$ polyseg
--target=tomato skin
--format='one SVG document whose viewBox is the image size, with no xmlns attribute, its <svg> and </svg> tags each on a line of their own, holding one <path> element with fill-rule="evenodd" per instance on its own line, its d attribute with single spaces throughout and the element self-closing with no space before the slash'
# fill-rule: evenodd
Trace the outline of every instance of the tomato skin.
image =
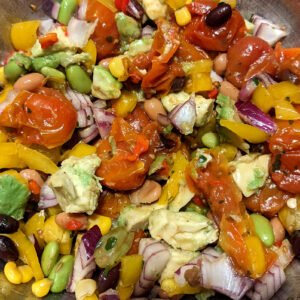
<svg viewBox="0 0 300 300">
<path fill-rule="evenodd" d="M 207 13 L 211 10 L 217 7 L 217 3 L 215 1 L 211 0 L 197 0 L 199 1 L 194 1 L 191 3 L 187 5 L 187 7 L 192 15 L 203 15 Z"/>
<path fill-rule="evenodd" d="M 70 231 L 78 230 L 83 224 L 79 221 L 75 219 L 71 220 L 66 224 L 67 229 L 72 230 Z"/>
<path fill-rule="evenodd" d="M 5 126 L 15 128 L 17 132 L 16 135 L 24 144 L 39 144 L 51 148 L 62 145 L 71 138 L 77 122 L 77 113 L 70 101 L 65 98 L 60 92 L 52 89 L 43 87 L 38 89 L 36 93 L 32 93 L 24 91 L 20 92 L 11 105 L 5 109 L 1 115 L 0 122 L 0 126 Z"/>
<path fill-rule="evenodd" d="M 234 43 L 238 40 L 245 36 L 246 30 L 244 19 L 238 11 L 234 10 L 233 9 L 232 16 L 224 25 L 214 28 L 207 26 L 205 20 L 206 14 L 199 16 L 193 17 L 191 22 L 187 26 L 184 31 L 184 37 L 191 43 L 200 47 L 205 50 L 220 51 L 227 51 L 230 45 Z"/>
<path fill-rule="evenodd" d="M 292 194 L 290 193 L 279 190 L 274 182 L 269 182 L 261 189 L 253 195 L 243 200 L 247 208 L 248 209 L 253 212 L 257 212 L 262 214 L 269 218 L 273 217 L 286 203 L 288 199 L 292 197 Z"/>
<path fill-rule="evenodd" d="M 243 86 L 248 79 L 261 72 L 266 72 L 270 74 L 275 74 L 277 65 L 275 57 L 273 54 L 273 50 L 268 44 L 268 43 L 261 39 L 253 36 L 249 36 L 241 39 L 234 45 L 229 49 L 227 55 L 228 59 L 228 63 L 226 73 L 226 79 L 234 85 L 239 88 Z"/>
<path fill-rule="evenodd" d="M 96 0 L 88 0 L 86 15 L 85 20 L 94 22 L 98 18 L 98 22 L 94 32 L 91 38 L 95 42 L 97 50 L 98 59 L 104 58 L 118 53 L 118 43 L 119 35 L 116 24 L 114 14 L 111 10 L 106 7 Z"/>
<path fill-rule="evenodd" d="M 131 248 L 127 253 L 126 255 L 129 255 L 138 254 L 140 240 L 147 237 L 144 232 L 143 230 L 140 230 L 136 232 L 135 231 L 133 243 Z"/>
</svg>

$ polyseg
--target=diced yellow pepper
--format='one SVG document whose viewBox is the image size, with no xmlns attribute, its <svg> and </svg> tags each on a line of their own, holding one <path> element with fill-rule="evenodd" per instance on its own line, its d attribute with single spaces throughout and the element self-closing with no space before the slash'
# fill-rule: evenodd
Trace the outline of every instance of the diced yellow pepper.
<svg viewBox="0 0 300 300">
<path fill-rule="evenodd" d="M 119 99 L 115 100 L 113 103 L 113 108 L 115 112 L 116 115 L 120 117 L 124 117 L 126 116 L 133 111 L 136 106 L 137 102 L 137 97 L 135 93 L 127 90 L 123 90 L 122 94 Z"/>
<path fill-rule="evenodd" d="M 38 242 L 40 248 L 43 249 L 44 247 L 44 242 L 42 238 L 42 234 L 44 229 L 45 221 L 45 215 L 44 211 L 40 211 L 42 212 L 36 213 L 26 222 L 24 227 L 25 233 L 28 236 L 34 234 Z"/>
<path fill-rule="evenodd" d="M 44 278 L 44 275 L 42 271 L 36 251 L 33 244 L 23 232 L 19 229 L 17 232 L 11 234 L 7 234 L 8 237 L 13 240 L 18 250 L 19 254 L 19 259 L 21 259 L 24 263 L 29 265 L 32 269 L 33 273 L 33 275 L 37 281 Z"/>
<path fill-rule="evenodd" d="M 18 155 L 18 151 L 17 147 L 15 143 L 0 143 L 0 169 L 5 168 L 25 168 L 26 164 L 22 161 Z"/>
<path fill-rule="evenodd" d="M 264 86 L 260 83 L 255 90 L 252 96 L 252 103 L 255 105 L 265 113 L 267 113 L 275 104 L 273 96 L 270 93 Z"/>
<path fill-rule="evenodd" d="M 60 213 L 62 212 L 62 210 L 58 204 L 57 206 L 51 207 L 46 209 L 47 214 L 49 217 L 54 216 L 55 216 Z"/>
<path fill-rule="evenodd" d="M 45 242 L 48 243 L 52 241 L 57 241 L 59 244 L 60 249 L 60 253 L 64 255 L 70 254 L 72 246 L 72 239 L 73 239 L 71 231 L 70 231 L 59 226 L 55 221 L 55 216 L 52 216 L 46 220 L 44 227 L 43 237 Z"/>
<path fill-rule="evenodd" d="M 167 0 L 164 2 L 174 10 L 176 10 L 182 7 L 183 7 L 186 3 L 187 5 L 186 0 Z"/>
<path fill-rule="evenodd" d="M 172 201 L 178 193 L 180 185 L 180 184 L 185 178 L 185 170 L 188 165 L 188 161 L 185 157 L 183 153 L 181 151 L 177 151 L 179 152 L 173 154 L 172 156 L 174 163 L 174 164 L 171 170 L 171 175 L 167 182 L 163 188 L 162 194 L 160 198 L 158 203 L 161 205 L 165 205 Z"/>
<path fill-rule="evenodd" d="M 94 225 L 98 225 L 98 226 L 100 229 L 102 236 L 109 232 L 110 229 L 112 224 L 111 218 L 104 216 L 96 214 L 93 214 L 93 215 L 89 217 L 89 225 L 88 229 L 92 228 Z"/>
<path fill-rule="evenodd" d="M 193 92 L 195 93 L 203 91 L 209 91 L 213 89 L 212 80 L 209 73 L 192 73 L 191 76 L 192 83 L 190 89 L 186 90 L 190 93 Z"/>
<path fill-rule="evenodd" d="M 109 69 L 112 75 L 120 80 L 121 78 L 123 82 L 124 81 L 127 79 L 127 76 L 124 76 L 127 74 L 127 70 L 123 62 L 123 56 L 115 56 L 109 63 Z"/>
<path fill-rule="evenodd" d="M 0 85 L 6 85 L 7 83 L 7 81 L 4 74 L 4 67 L 0 67 Z M 4 101 L 3 100 L 1 101 L 0 99 L 0 102 Z"/>
<path fill-rule="evenodd" d="M 250 277 L 255 279 L 260 277 L 265 273 L 266 269 L 266 263 L 263 246 L 261 240 L 256 236 L 248 236 L 246 237 L 245 238 L 245 242 L 248 249 L 249 254 L 248 258 L 249 258 L 250 273 Z"/>
<path fill-rule="evenodd" d="M 200 60 L 190 63 L 191 65 L 192 63 L 192 67 L 188 70 L 187 74 L 190 75 L 194 73 L 210 73 L 213 67 L 213 61 L 209 59 L 202 59 L 204 60 Z"/>
<path fill-rule="evenodd" d="M 96 63 L 97 55 L 97 51 L 96 46 L 93 40 L 89 40 L 85 46 L 82 50 L 87 53 L 92 57 L 84 63 L 84 64 L 88 70 L 89 68 L 92 72 L 92 65 L 93 67 Z"/>
<path fill-rule="evenodd" d="M 7 84 L 3 90 L 2 91 L 0 95 L 0 103 L 4 101 L 6 98 L 9 91 L 13 89 L 13 86 L 11 84 Z"/>
<path fill-rule="evenodd" d="M 121 300 L 126 300 L 130 299 L 131 296 L 133 292 L 134 288 L 134 286 L 130 286 L 126 287 L 120 286 L 118 285 L 116 289 L 117 289 L 120 299 Z"/>
<path fill-rule="evenodd" d="M 269 137 L 269 135 L 261 130 L 253 126 L 246 124 L 236 122 L 222 119 L 221 121 L 220 119 L 220 125 L 228 129 L 236 134 L 240 137 L 247 140 L 248 141 L 255 144 L 257 143 L 261 143 L 267 141 Z"/>
<path fill-rule="evenodd" d="M 188 9 L 187 7 L 183 7 L 175 11 L 175 15 L 176 21 L 179 26 L 184 26 L 191 22 L 191 14 Z"/>
<path fill-rule="evenodd" d="M 3 143 L 8 141 L 8 137 L 6 133 L 2 130 L 0 130 L 0 143 Z"/>
<path fill-rule="evenodd" d="M 237 147 L 233 146 L 234 145 L 224 143 L 219 146 L 221 152 L 224 153 L 224 154 L 228 161 L 232 161 L 235 157 L 237 153 L 238 150 Z"/>
<path fill-rule="evenodd" d="M 11 30 L 10 34 L 11 38 L 11 41 L 13 45 L 16 50 L 21 50 L 26 51 L 30 49 L 34 44 L 36 42 L 37 36 L 37 30 L 39 26 L 40 22 L 39 20 L 33 20 L 31 21 L 27 21 L 13 24 Z"/>
<path fill-rule="evenodd" d="M 188 284 L 184 286 L 178 286 L 175 282 L 174 278 L 169 278 L 164 280 L 163 280 L 161 284 L 161 289 L 167 293 L 168 297 L 170 297 L 181 294 L 196 294 L 202 291 L 204 289 L 199 286 L 195 286 L 193 287 Z"/>
<path fill-rule="evenodd" d="M 15 170 L 11 170 L 13 169 L 5 171 L 1 173 L 0 172 L 0 176 L 5 175 L 5 174 L 14 176 L 18 181 L 27 186 L 28 186 L 28 181 L 24 178 Z"/>
<path fill-rule="evenodd" d="M 296 120 L 300 119 L 300 115 L 298 112 L 291 103 L 286 100 L 277 100 L 275 106 L 275 113 L 276 119 L 287 120 Z"/>
<path fill-rule="evenodd" d="M 96 147 L 88 144 L 82 143 L 78 143 L 67 153 L 66 158 L 73 156 L 77 157 L 82 158 L 89 155 L 96 153 Z"/>
<path fill-rule="evenodd" d="M 143 257 L 144 256 L 135 254 L 133 255 L 123 256 L 121 260 L 121 265 L 120 274 L 119 285 L 124 286 L 130 286 L 135 284 L 138 280 L 140 276 L 141 270 L 142 272 L 143 262 Z"/>
<path fill-rule="evenodd" d="M 268 89 L 268 90 L 275 99 L 280 100 L 287 100 L 293 103 L 300 104 L 300 88 L 294 84 L 288 81 L 282 81 L 282 82 L 271 85 Z"/>
</svg>

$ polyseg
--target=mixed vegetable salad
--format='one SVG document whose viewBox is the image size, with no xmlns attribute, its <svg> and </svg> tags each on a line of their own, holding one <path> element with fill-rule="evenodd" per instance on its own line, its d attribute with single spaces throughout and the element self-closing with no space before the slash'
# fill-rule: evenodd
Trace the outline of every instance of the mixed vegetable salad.
<svg viewBox="0 0 300 300">
<path fill-rule="evenodd" d="M 285 270 L 300 253 L 300 48 L 283 49 L 280 40 L 289 33 L 284 28 L 256 14 L 246 21 L 236 8 L 236 0 L 80 0 L 64 0 L 60 2 L 43 0 L 43 8 L 50 18 L 12 24 L 10 35 L 15 51 L 10 54 L 0 72 L 1 88 L 0 105 L 0 261 L 7 281 L 15 285 L 30 283 L 33 295 L 43 297 L 50 293 L 63 293 L 78 300 L 109 299 L 179 299 L 187 295 L 194 295 L 195 299 L 208 299 L 219 293 L 234 299 L 271 299 L 285 282 Z M 7 297 L 9 293 L 2 283 L 0 293 Z"/>
</svg>

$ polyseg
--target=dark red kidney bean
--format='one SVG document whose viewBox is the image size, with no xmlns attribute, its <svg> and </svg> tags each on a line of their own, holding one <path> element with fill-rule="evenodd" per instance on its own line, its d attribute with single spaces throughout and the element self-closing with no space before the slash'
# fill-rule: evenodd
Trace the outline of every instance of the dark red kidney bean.
<svg viewBox="0 0 300 300">
<path fill-rule="evenodd" d="M 215 27 L 223 25 L 225 23 L 231 18 L 232 12 L 231 6 L 225 3 L 220 3 L 217 7 L 209 12 L 206 16 L 205 21 L 207 25 L 211 27 Z"/>
<path fill-rule="evenodd" d="M 176 77 L 172 82 L 171 87 L 171 91 L 175 93 L 182 91 L 185 85 L 186 79 L 186 77 Z"/>
<path fill-rule="evenodd" d="M 3 271 L 5 266 L 6 262 L 0 258 L 0 271 Z"/>
<path fill-rule="evenodd" d="M 300 258 L 300 230 L 295 230 L 297 231 L 294 231 L 290 239 L 291 244 L 296 257 Z"/>
<path fill-rule="evenodd" d="M 5 236 L 0 236 L 0 258 L 6 262 L 11 261 L 16 261 L 18 258 L 18 251 L 15 245 L 11 239 Z"/>
<path fill-rule="evenodd" d="M 17 231 L 19 226 L 19 222 L 13 218 L 9 216 L 4 214 L 0 214 L 0 233 L 13 233 Z"/>
<path fill-rule="evenodd" d="M 113 268 L 106 274 L 105 269 L 102 269 L 99 274 L 96 278 L 97 285 L 98 287 L 99 293 L 102 293 L 111 288 L 113 288 L 113 289 L 117 286 L 119 278 L 120 272 L 120 264 L 119 264 Z"/>
</svg>

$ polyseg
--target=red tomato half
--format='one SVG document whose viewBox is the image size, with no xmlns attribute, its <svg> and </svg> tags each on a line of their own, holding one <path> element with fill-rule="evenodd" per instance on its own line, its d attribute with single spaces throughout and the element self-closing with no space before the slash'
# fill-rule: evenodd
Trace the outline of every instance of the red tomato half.
<svg viewBox="0 0 300 300">
<path fill-rule="evenodd" d="M 25 144 L 37 144 L 52 148 L 63 144 L 70 139 L 75 128 L 77 120 L 77 114 L 71 102 L 64 97 L 60 92 L 49 88 L 40 88 L 34 93 L 23 91 L 17 96 L 13 103 L 6 108 L 0 116 L 0 126 L 15 128 L 16 130 L 15 135 Z"/>
<path fill-rule="evenodd" d="M 273 49 L 269 46 L 267 42 L 257 37 L 249 36 L 241 39 L 234 45 L 229 49 L 228 54 L 228 64 L 227 68 L 226 75 L 227 80 L 240 89 L 244 84 L 245 82 L 253 76 L 261 72 L 266 72 L 270 74 L 275 74 L 277 65 L 276 60 L 273 54 Z"/>
</svg>

